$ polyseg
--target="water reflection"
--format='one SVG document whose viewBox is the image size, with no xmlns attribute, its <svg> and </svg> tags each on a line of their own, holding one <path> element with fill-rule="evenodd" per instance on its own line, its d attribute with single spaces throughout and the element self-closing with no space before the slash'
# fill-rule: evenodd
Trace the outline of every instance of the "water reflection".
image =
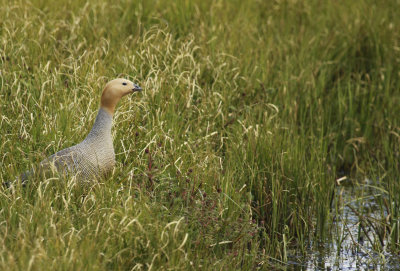
<svg viewBox="0 0 400 271">
<path fill-rule="evenodd" d="M 308 255 L 304 256 L 292 254 L 289 259 L 287 270 L 400 270 L 399 257 L 392 255 L 386 251 L 386 238 L 389 233 L 387 226 L 388 213 L 385 207 L 387 201 L 385 192 L 369 179 L 356 183 L 352 181 L 342 179 L 336 189 L 336 195 L 332 211 L 335 215 L 332 225 L 330 225 L 332 237 L 329 242 L 322 244 L 312 243 Z"/>
</svg>

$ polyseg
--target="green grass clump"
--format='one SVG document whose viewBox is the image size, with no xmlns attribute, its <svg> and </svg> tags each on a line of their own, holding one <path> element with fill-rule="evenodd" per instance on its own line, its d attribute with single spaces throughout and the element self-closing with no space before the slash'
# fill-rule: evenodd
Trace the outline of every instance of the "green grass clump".
<svg viewBox="0 0 400 271">
<path fill-rule="evenodd" d="M 167 1 L 59 1 L 36 0 L 32 1 L 2 1 L 0 8 L 0 181 L 10 180 L 50 154 L 81 141 L 89 131 L 97 112 L 102 88 L 109 79 L 126 76 L 144 88 L 143 93 L 121 101 L 114 119 L 113 133 L 117 165 L 111 177 L 90 187 L 81 187 L 71 179 L 37 179 L 25 189 L 19 187 L 12 193 L 3 189 L 0 193 L 0 269 L 25 270 L 230 270 L 266 268 L 286 261 L 291 251 L 306 252 L 311 240 L 323 241 L 331 238 L 332 220 L 335 215 L 335 179 L 345 175 L 358 179 L 370 178 L 383 194 L 375 197 L 383 212 L 375 234 L 385 242 L 375 250 L 380 251 L 385 247 L 396 254 L 400 248 L 399 148 L 400 138 L 400 33 L 399 2 L 366 0 L 346 1 L 189 1 L 185 0 Z"/>
</svg>

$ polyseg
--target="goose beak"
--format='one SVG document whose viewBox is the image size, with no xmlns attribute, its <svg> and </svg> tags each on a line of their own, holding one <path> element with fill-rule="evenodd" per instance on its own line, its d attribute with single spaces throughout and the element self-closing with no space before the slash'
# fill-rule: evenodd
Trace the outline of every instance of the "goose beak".
<svg viewBox="0 0 400 271">
<path fill-rule="evenodd" d="M 135 84 L 134 85 L 133 92 L 140 91 L 143 89 L 139 86 Z"/>
</svg>

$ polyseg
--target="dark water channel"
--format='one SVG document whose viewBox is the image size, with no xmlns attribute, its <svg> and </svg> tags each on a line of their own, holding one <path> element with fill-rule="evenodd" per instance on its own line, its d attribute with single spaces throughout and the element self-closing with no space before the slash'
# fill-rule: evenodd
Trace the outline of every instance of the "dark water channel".
<svg viewBox="0 0 400 271">
<path fill-rule="evenodd" d="M 332 235 L 329 242 L 311 244 L 309 251 L 306 256 L 293 254 L 287 259 L 289 260 L 287 270 L 400 270 L 400 256 L 389 254 L 386 244 L 386 239 L 389 233 L 387 229 L 387 212 L 385 206 L 386 195 L 384 190 L 376 186 L 368 179 L 358 183 L 352 182 L 346 179 L 339 182 L 335 192 L 334 206 L 331 211 L 336 213 L 333 221 L 329 227 Z"/>
</svg>

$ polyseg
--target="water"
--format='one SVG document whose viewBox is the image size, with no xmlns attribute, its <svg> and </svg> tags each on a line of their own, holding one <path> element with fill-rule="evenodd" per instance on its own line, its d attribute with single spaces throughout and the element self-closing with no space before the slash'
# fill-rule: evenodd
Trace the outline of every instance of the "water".
<svg viewBox="0 0 400 271">
<path fill-rule="evenodd" d="M 400 270 L 400 258 L 396 255 L 392 255 L 387 251 L 385 239 L 389 233 L 386 227 L 387 223 L 388 213 L 385 208 L 385 204 L 377 204 L 378 201 L 387 201 L 385 191 L 375 186 L 372 181 L 367 179 L 360 183 L 353 183 L 348 180 L 343 181 L 337 186 L 335 195 L 336 213 L 335 218 L 331 226 L 333 239 L 329 242 L 321 244 L 315 243 L 310 245 L 309 251 L 306 256 L 293 253 L 289 258 L 289 270 L 396 270 Z"/>
</svg>

